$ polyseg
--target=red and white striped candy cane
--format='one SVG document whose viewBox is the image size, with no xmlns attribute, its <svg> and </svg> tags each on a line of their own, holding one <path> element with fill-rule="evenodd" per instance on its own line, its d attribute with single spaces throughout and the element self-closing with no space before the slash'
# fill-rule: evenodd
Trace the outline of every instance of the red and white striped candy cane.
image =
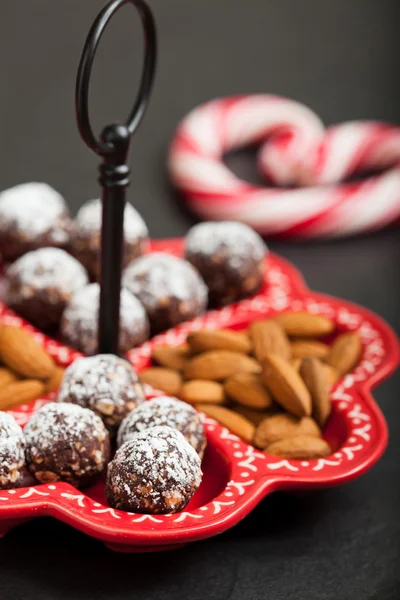
<svg viewBox="0 0 400 600">
<path fill-rule="evenodd" d="M 171 144 L 168 159 L 170 176 L 177 188 L 183 192 L 191 209 L 203 218 L 217 220 L 236 220 L 246 223 L 261 233 L 305 238 L 342 236 L 378 229 L 400 218 L 400 128 L 381 123 L 357 121 L 340 124 L 326 129 L 318 117 L 307 107 L 288 99 L 267 95 L 252 95 L 214 100 L 195 109 L 182 121 Z M 259 166 L 263 174 L 277 186 L 297 186 L 289 189 L 256 186 L 237 178 L 222 161 L 223 154 L 237 148 L 260 143 Z M 358 182 L 339 183 L 351 175 L 377 169 L 388 169 L 383 173 Z"/>
</svg>

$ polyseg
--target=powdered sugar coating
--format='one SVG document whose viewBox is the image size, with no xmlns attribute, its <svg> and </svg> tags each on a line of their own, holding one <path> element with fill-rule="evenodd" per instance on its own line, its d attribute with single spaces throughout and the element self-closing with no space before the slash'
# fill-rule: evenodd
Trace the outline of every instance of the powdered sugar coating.
<svg viewBox="0 0 400 600">
<path fill-rule="evenodd" d="M 241 223 L 227 221 L 225 222 L 204 222 L 193 227 L 186 236 L 185 245 L 185 257 L 200 273 L 204 279 L 209 289 L 209 297 L 211 306 L 216 307 L 226 305 L 253 294 L 260 290 L 263 280 L 264 258 L 267 252 L 267 248 L 261 237 L 249 227 Z"/>
<path fill-rule="evenodd" d="M 102 212 L 102 204 L 100 199 L 94 199 L 87 202 L 81 207 L 76 216 L 75 222 L 78 229 L 82 232 L 89 234 L 99 232 L 101 228 Z M 136 242 L 138 238 L 144 237 L 148 237 L 148 229 L 143 219 L 136 209 L 130 203 L 126 203 L 124 213 L 124 237 L 127 242 Z"/>
<path fill-rule="evenodd" d="M 23 431 L 11 415 L 0 411 L 0 489 L 7 489 L 19 486 L 22 476 L 21 471 L 25 464 L 25 443 Z"/>
<path fill-rule="evenodd" d="M 185 243 L 187 252 L 205 254 L 210 256 L 220 251 L 221 247 L 223 248 L 230 266 L 235 269 L 239 269 L 244 258 L 250 258 L 255 261 L 259 261 L 263 259 L 267 248 L 261 237 L 252 229 L 243 223 L 227 221 L 221 222 L 206 222 L 200 223 L 192 227 L 186 237 Z"/>
<path fill-rule="evenodd" d="M 100 288 L 99 283 L 92 283 L 82 288 L 72 295 L 64 311 L 61 322 L 61 335 L 65 343 L 86 354 L 91 355 L 97 353 L 98 341 L 97 337 Z M 149 336 L 149 324 L 145 309 L 136 297 L 127 290 L 122 288 L 120 299 L 120 352 L 123 353 L 147 340 Z"/>
<path fill-rule="evenodd" d="M 26 252 L 42 246 L 53 246 L 66 247 L 69 242 L 72 224 L 65 201 L 59 193 L 45 183 L 32 182 L 18 185 L 0 193 L 0 227 L 1 239 L 0 250 L 6 260 L 14 260 Z"/>
<path fill-rule="evenodd" d="M 98 198 L 90 201 L 83 205 L 76 216 L 75 225 L 72 238 L 72 251 L 74 255 L 85 267 L 95 280 L 99 280 L 100 274 L 100 253 L 101 237 L 102 203 Z M 124 216 L 124 234 L 123 265 L 127 264 L 144 253 L 148 246 L 148 230 L 146 225 L 139 213 L 128 202 L 125 207 Z"/>
<path fill-rule="evenodd" d="M 6 303 L 13 308 L 23 316 L 40 327 L 45 328 L 58 324 L 66 303 L 74 292 L 88 283 L 87 273 L 79 262 L 62 249 L 51 247 L 48 247 L 29 252 L 14 262 L 7 270 L 8 285 L 5 294 Z"/>
<path fill-rule="evenodd" d="M 26 455 L 28 467 L 32 473 L 40 482 L 45 483 L 53 481 L 66 481 L 77 486 L 87 485 L 93 482 L 104 469 L 108 461 L 110 450 L 109 435 L 101 419 L 90 410 L 74 404 L 64 403 L 48 403 L 32 416 L 25 429 L 25 434 L 27 450 Z"/>
<path fill-rule="evenodd" d="M 155 426 L 168 426 L 178 430 L 182 433 L 187 441 L 191 444 L 198 454 L 202 457 L 206 446 L 206 437 L 199 413 L 191 406 L 175 398 L 164 396 L 159 396 L 142 404 L 127 416 L 122 422 L 118 434 L 118 446 L 133 438 L 134 434 Z"/>
<path fill-rule="evenodd" d="M 192 318 L 204 312 L 207 302 L 207 289 L 198 272 L 186 261 L 171 255 L 160 253 L 151 253 L 140 258 L 129 264 L 123 275 L 123 285 L 139 298 L 148 313 L 153 331 L 160 331 Z"/>
<path fill-rule="evenodd" d="M 145 394 L 136 372 L 130 363 L 116 356 L 109 354 L 103 354 L 90 357 L 79 358 L 66 369 L 59 391 L 58 396 L 58 402 L 70 402 L 93 410 L 103 421 L 108 429 L 112 431 L 121 423 L 122 419 L 145 401 Z"/>
<path fill-rule="evenodd" d="M 126 442 L 120 447 L 108 468 L 106 493 L 109 504 L 113 507 L 128 511 L 144 513 L 176 513 L 184 508 L 200 485 L 202 476 L 200 457 L 179 431 L 166 426 L 156 426 L 136 434 L 131 440 Z"/>
</svg>

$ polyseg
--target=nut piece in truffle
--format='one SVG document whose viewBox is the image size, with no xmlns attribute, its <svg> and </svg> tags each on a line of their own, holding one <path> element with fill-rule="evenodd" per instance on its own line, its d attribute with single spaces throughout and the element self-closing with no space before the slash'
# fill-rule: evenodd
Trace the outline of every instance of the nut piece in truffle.
<svg viewBox="0 0 400 600">
<path fill-rule="evenodd" d="M 74 293 L 68 303 L 62 317 L 60 330 L 63 341 L 68 345 L 88 355 L 96 354 L 98 345 L 98 319 L 100 288 L 98 283 L 92 283 Z M 149 322 L 144 308 L 137 298 L 132 295 L 128 290 L 122 289 L 120 299 L 120 324 L 119 349 L 122 354 L 147 340 L 149 336 Z"/>
<path fill-rule="evenodd" d="M 184 509 L 200 485 L 202 475 L 200 457 L 179 431 L 166 426 L 157 426 L 138 433 L 129 441 L 125 442 L 117 451 L 113 460 L 109 465 L 107 474 L 106 493 L 108 502 L 112 507 L 127 511 L 143 513 L 174 513 Z"/>
<path fill-rule="evenodd" d="M 118 447 L 130 439 L 137 433 L 155 426 L 168 426 L 181 432 L 187 441 L 191 444 L 198 454 L 202 457 L 206 446 L 206 438 L 203 425 L 200 418 L 200 414 L 191 406 L 175 398 L 165 396 L 161 396 L 143 403 L 126 417 L 123 421 L 118 433 Z"/>
<path fill-rule="evenodd" d="M 99 199 L 91 200 L 84 204 L 78 212 L 75 221 L 75 225 L 72 236 L 72 253 L 85 267 L 88 271 L 93 279 L 98 281 L 100 277 L 100 256 L 101 234 L 102 205 Z M 148 231 L 145 223 L 139 213 L 135 210 L 131 204 L 127 203 L 125 207 L 124 216 L 124 239 L 123 264 L 126 265 L 130 262 L 144 253 L 148 246 Z"/>
<path fill-rule="evenodd" d="M 42 248 L 26 254 L 13 263 L 7 270 L 7 281 L 5 295 L 5 302 L 19 314 L 41 329 L 47 329 L 58 326 L 64 309 L 73 292 L 86 285 L 88 281 L 86 272 L 79 262 L 63 250 L 56 248 Z"/>
<path fill-rule="evenodd" d="M 23 471 L 25 464 L 25 444 L 24 435 L 21 428 L 10 414 L 0 411 L 0 489 L 6 489 L 15 488 L 20 485 L 23 475 Z"/>
<path fill-rule="evenodd" d="M 25 428 L 26 448 L 26 459 L 28 468 L 35 478 L 42 483 L 48 483 L 58 481 L 65 481 L 77 487 L 83 487 L 93 484 L 106 467 L 110 457 L 110 445 L 109 434 L 100 418 L 88 409 L 68 403 L 48 403 L 33 415 Z"/>
<path fill-rule="evenodd" d="M 257 293 L 262 288 L 264 271 L 264 257 L 267 250 L 262 238 L 248 226 L 240 223 L 227 221 L 225 222 L 206 222 L 198 224 L 191 229 L 186 237 L 185 250 L 185 257 L 200 273 L 209 289 L 209 302 L 211 307 L 217 307 L 226 305 Z"/>
<path fill-rule="evenodd" d="M 67 206 L 61 195 L 45 183 L 32 182 L 21 184 L 3 191 L 0 195 L 0 255 L 5 262 L 11 262 L 28 252 L 42 247 L 51 246 L 65 248 L 69 247 L 72 224 Z"/>
<path fill-rule="evenodd" d="M 91 357 L 78 358 L 66 370 L 59 390 L 58 397 L 58 402 L 70 402 L 92 410 L 101 418 L 110 431 L 114 432 L 124 418 L 145 400 L 145 394 L 136 372 L 127 361 L 113 355 L 104 354 Z"/>
<path fill-rule="evenodd" d="M 133 294 L 139 298 L 149 316 L 152 333 L 158 333 L 185 321 L 193 318 L 204 312 L 207 304 L 207 289 L 202 279 L 196 270 L 186 261 L 168 254 L 158 253 L 153 253 L 144 256 L 132 262 L 125 270 L 123 276 L 123 285 Z"/>
</svg>

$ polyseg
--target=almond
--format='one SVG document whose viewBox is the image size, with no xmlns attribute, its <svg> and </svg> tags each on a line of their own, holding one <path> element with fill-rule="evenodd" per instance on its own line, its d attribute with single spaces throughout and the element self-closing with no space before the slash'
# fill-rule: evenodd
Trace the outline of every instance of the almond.
<svg viewBox="0 0 400 600">
<path fill-rule="evenodd" d="M 219 423 L 227 428 L 235 435 L 236 435 L 248 443 L 252 443 L 255 430 L 254 425 L 243 416 L 231 410 L 221 406 L 208 404 L 197 404 L 196 408 L 215 420 Z"/>
<path fill-rule="evenodd" d="M 184 370 L 184 378 L 191 379 L 223 380 L 229 377 L 235 373 L 243 371 L 257 373 L 261 371 L 261 366 L 256 360 L 244 354 L 236 352 L 224 350 L 215 350 L 201 354 L 190 359 L 187 363 Z"/>
<path fill-rule="evenodd" d="M 323 428 L 329 417 L 331 412 L 332 406 L 329 394 L 329 386 L 326 372 L 322 363 L 316 357 L 305 357 L 302 362 L 300 369 L 300 374 L 308 389 L 311 395 L 312 401 L 312 413 L 319 426 Z"/>
<path fill-rule="evenodd" d="M 271 392 L 275 400 L 287 411 L 297 417 L 310 416 L 312 408 L 311 396 L 303 381 L 300 376 L 290 364 L 279 356 L 271 354 L 264 359 L 263 366 L 263 378 L 268 388 Z"/>
<path fill-rule="evenodd" d="M 327 364 L 337 369 L 340 375 L 344 375 L 353 369 L 359 360 L 362 352 L 362 344 L 360 338 L 357 333 L 351 332 L 348 333 L 344 333 L 338 336 L 333 343 L 329 354 L 326 360 Z"/>
<path fill-rule="evenodd" d="M 3 367 L 1 368 L 0 369 L 0 389 L 5 387 L 11 383 L 17 381 L 17 377 L 14 372 L 7 368 Z"/>
<path fill-rule="evenodd" d="M 321 437 L 321 432 L 315 421 L 309 417 L 305 417 L 298 419 L 288 414 L 278 414 L 265 418 L 258 426 L 255 433 L 254 442 L 258 448 L 263 449 L 280 440 L 304 435 L 314 437 Z"/>
<path fill-rule="evenodd" d="M 226 394 L 237 403 L 254 409 L 264 410 L 272 406 L 272 399 L 264 384 L 261 376 L 253 373 L 237 373 L 226 380 L 224 387 Z"/>
<path fill-rule="evenodd" d="M 291 346 L 292 354 L 293 358 L 303 358 L 307 356 L 313 356 L 323 360 L 328 356 L 330 349 L 328 345 L 318 341 L 314 340 L 300 340 L 292 342 Z"/>
<path fill-rule="evenodd" d="M 31 379 L 47 379 L 51 377 L 55 368 L 55 364 L 53 360 L 47 353 L 42 346 L 35 341 L 30 333 L 21 328 L 12 326 L 4 325 L 0 331 L 0 358 L 3 363 L 19 375 Z"/>
<path fill-rule="evenodd" d="M 180 398 L 185 401 L 191 404 L 203 403 L 222 404 L 225 402 L 225 393 L 223 385 L 214 381 L 200 380 L 193 380 L 186 382 L 184 382 L 180 392 Z"/>
<path fill-rule="evenodd" d="M 288 438 L 277 441 L 271 444 L 265 449 L 265 453 L 290 459 L 312 459 L 321 458 L 327 456 L 331 453 L 331 449 L 325 440 L 317 437 L 302 435 L 300 436 Z"/>
<path fill-rule="evenodd" d="M 198 331 L 188 335 L 187 341 L 192 352 L 203 352 L 211 350 L 228 350 L 248 354 L 251 350 L 251 343 L 248 337 L 242 333 L 230 330 L 226 330 L 206 331 Z"/>
<path fill-rule="evenodd" d="M 333 321 L 323 316 L 310 314 L 306 312 L 287 312 L 274 317 L 274 319 L 285 331 L 287 335 L 294 337 L 319 337 L 324 336 L 330 333 L 335 329 L 335 325 Z"/>
<path fill-rule="evenodd" d="M 142 383 L 148 384 L 154 388 L 165 392 L 166 394 L 174 396 L 178 395 L 182 386 L 182 376 L 176 371 L 162 367 L 150 367 L 140 372 L 139 376 Z"/>
<path fill-rule="evenodd" d="M 291 359 L 291 349 L 289 341 L 283 329 L 275 322 L 271 320 L 265 320 L 261 321 L 256 321 L 250 324 L 250 334 L 253 345 L 253 351 L 255 356 L 261 364 L 266 355 L 271 354 L 276 354 L 287 360 Z"/>
<path fill-rule="evenodd" d="M 183 344 L 175 347 L 164 347 L 156 348 L 153 352 L 152 357 L 153 361 L 162 366 L 168 368 L 179 371 L 183 370 L 186 362 L 190 354 L 189 350 L 189 346 L 187 344 Z"/>
<path fill-rule="evenodd" d="M 327 364 L 323 364 L 324 369 L 325 371 L 328 384 L 329 387 L 332 387 L 340 379 L 340 375 L 337 369 Z"/>
<path fill-rule="evenodd" d="M 256 427 L 264 420 L 269 416 L 276 414 L 277 408 L 274 407 L 278 405 L 276 405 L 266 411 L 261 411 L 252 409 L 239 404 L 235 404 L 234 410 L 256 426 Z"/>
<path fill-rule="evenodd" d="M 8 386 L 0 391 L 0 410 L 8 410 L 17 406 L 30 402 L 43 396 L 45 392 L 45 387 L 44 383 L 38 380 L 30 379 L 23 380 L 12 383 Z"/>
<path fill-rule="evenodd" d="M 61 384 L 64 374 L 65 370 L 61 367 L 56 367 L 51 378 L 46 382 L 45 393 L 49 393 L 58 390 Z"/>
</svg>

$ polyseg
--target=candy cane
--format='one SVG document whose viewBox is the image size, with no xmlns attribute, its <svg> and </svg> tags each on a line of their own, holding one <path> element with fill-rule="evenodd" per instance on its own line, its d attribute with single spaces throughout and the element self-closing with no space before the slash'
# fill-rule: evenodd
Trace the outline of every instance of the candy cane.
<svg viewBox="0 0 400 600">
<path fill-rule="evenodd" d="M 283 235 L 297 237 L 326 237 L 341 236 L 378 229 L 400 218 L 400 128 L 381 123 L 357 121 L 340 124 L 326 129 L 318 117 L 308 108 L 294 101 L 269 95 L 220 98 L 196 108 L 180 124 L 170 147 L 168 162 L 170 175 L 177 188 L 182 191 L 191 209 L 204 219 L 244 221 L 262 234 Z M 261 172 L 277 186 L 295 186 L 295 188 L 259 187 L 238 179 L 222 161 L 223 154 L 233 149 L 256 143 L 261 145 L 258 162 Z M 388 169 L 382 173 L 357 182 L 339 183 L 351 175 L 377 169 Z"/>
</svg>

